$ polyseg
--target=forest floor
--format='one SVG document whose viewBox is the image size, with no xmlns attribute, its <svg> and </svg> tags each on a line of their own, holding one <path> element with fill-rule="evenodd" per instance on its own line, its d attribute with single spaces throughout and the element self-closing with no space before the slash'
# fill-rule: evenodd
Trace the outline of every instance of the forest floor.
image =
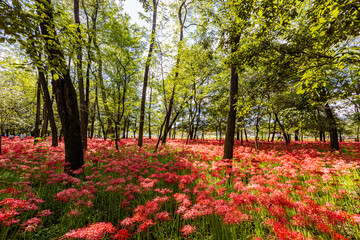
<svg viewBox="0 0 360 240">
<path fill-rule="evenodd" d="M 29 138 L 24 140 L 3 138 L 2 154 L 0 158 L 0 239 L 215 239 L 360 239 L 360 170 L 360 145 L 355 143 L 341 143 L 341 151 L 330 152 L 327 143 L 310 142 L 285 144 L 281 142 L 273 143 L 261 142 L 259 152 L 252 149 L 253 141 L 240 146 L 240 142 L 236 142 L 233 162 L 221 159 L 223 146 L 216 140 L 198 141 L 185 145 L 185 140 L 171 140 L 155 154 L 153 150 L 156 140 L 145 140 L 144 148 L 138 149 L 135 139 L 123 139 L 119 142 L 120 150 L 116 152 L 113 141 L 96 139 L 88 140 L 88 149 L 85 154 L 85 165 L 71 176 L 64 173 L 64 154 L 63 143 L 58 147 L 51 147 L 49 138 L 33 146 L 33 139 Z"/>
</svg>

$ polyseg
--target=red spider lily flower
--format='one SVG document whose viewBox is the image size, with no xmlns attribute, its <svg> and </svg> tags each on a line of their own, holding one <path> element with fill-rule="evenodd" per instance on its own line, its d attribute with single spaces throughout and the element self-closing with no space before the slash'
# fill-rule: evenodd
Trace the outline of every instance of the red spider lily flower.
<svg viewBox="0 0 360 240">
<path fill-rule="evenodd" d="M 196 229 L 197 228 L 190 225 L 185 225 L 184 227 L 179 230 L 182 232 L 182 235 L 186 236 L 190 234 L 195 232 Z"/>
<path fill-rule="evenodd" d="M 113 233 L 117 230 L 116 229 L 111 223 L 100 222 L 98 223 L 94 223 L 87 227 L 76 229 L 78 230 L 72 230 L 64 235 L 61 239 L 75 239 L 77 238 L 82 239 L 95 240 L 99 240 L 103 238 L 106 232 L 107 233 Z"/>
<path fill-rule="evenodd" d="M 125 240 L 129 239 L 131 235 L 127 230 L 128 229 L 120 229 L 115 235 L 111 237 L 112 239 L 121 240 Z"/>
</svg>

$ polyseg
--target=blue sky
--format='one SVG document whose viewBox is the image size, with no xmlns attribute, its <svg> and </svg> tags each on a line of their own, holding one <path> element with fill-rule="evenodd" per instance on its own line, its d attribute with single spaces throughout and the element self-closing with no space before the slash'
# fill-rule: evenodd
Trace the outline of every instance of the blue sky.
<svg viewBox="0 0 360 240">
<path fill-rule="evenodd" d="M 142 6 L 138 0 L 125 0 L 123 4 L 124 8 L 124 11 L 130 15 L 132 22 L 136 23 L 140 26 L 147 26 L 147 23 L 139 18 L 139 14 L 138 13 L 139 11 L 144 13 L 143 10 Z"/>
</svg>

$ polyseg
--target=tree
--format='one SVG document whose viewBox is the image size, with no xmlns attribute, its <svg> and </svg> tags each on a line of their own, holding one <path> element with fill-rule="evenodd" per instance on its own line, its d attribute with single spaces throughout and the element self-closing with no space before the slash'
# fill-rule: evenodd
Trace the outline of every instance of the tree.
<svg viewBox="0 0 360 240">
<path fill-rule="evenodd" d="M 57 107 L 62 125 L 64 135 L 65 151 L 65 161 L 69 165 L 65 167 L 66 171 L 75 170 L 81 168 L 84 163 L 82 145 L 78 106 L 77 101 L 76 92 L 71 79 L 69 67 L 65 61 L 65 58 L 56 32 L 53 14 L 53 6 L 50 0 L 43 2 L 40 0 L 36 0 L 37 8 L 39 16 L 43 16 L 40 22 L 41 33 L 42 33 L 41 39 L 44 43 L 47 56 L 51 72 L 53 78 L 52 83 L 53 89 L 56 99 Z"/>
<path fill-rule="evenodd" d="M 153 15 L 152 22 L 152 28 L 151 32 L 149 50 L 145 65 L 145 67 L 143 85 L 141 103 L 140 116 L 139 127 L 139 131 L 138 146 L 142 148 L 143 142 L 143 132 L 144 128 L 145 110 L 146 94 L 148 82 L 149 74 L 149 70 L 154 48 L 155 41 L 157 14 L 157 10 L 159 2 L 159 0 L 152 0 Z M 146 2 L 143 3 L 146 4 Z"/>
</svg>

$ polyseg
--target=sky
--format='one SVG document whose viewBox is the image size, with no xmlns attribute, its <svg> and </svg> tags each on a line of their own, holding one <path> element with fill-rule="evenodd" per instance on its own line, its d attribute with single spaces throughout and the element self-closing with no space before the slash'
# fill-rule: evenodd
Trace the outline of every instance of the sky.
<svg viewBox="0 0 360 240">
<path fill-rule="evenodd" d="M 138 13 L 139 11 L 143 13 L 144 13 L 143 8 L 141 4 L 138 0 L 125 0 L 123 4 L 124 8 L 124 11 L 130 15 L 132 24 L 133 23 L 137 23 L 140 26 L 145 26 L 145 28 L 148 24 L 144 21 L 139 18 L 139 14 Z"/>
</svg>

